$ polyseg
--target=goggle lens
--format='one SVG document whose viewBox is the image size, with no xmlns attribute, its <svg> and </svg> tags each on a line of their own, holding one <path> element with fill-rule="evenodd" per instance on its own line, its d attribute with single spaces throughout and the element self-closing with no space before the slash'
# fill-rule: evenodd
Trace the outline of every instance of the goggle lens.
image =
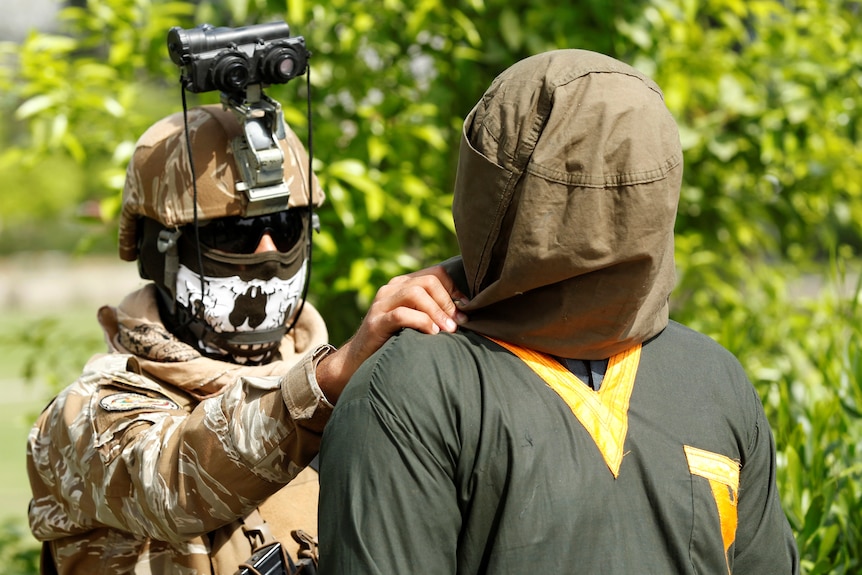
<svg viewBox="0 0 862 575">
<path fill-rule="evenodd" d="M 200 241 L 208 247 L 230 253 L 247 254 L 253 253 L 257 248 L 264 233 L 269 233 L 277 249 L 281 252 L 286 252 L 293 248 L 302 236 L 304 221 L 299 210 L 292 209 L 274 213 L 245 218 L 237 216 L 216 219 L 199 226 Z"/>
</svg>

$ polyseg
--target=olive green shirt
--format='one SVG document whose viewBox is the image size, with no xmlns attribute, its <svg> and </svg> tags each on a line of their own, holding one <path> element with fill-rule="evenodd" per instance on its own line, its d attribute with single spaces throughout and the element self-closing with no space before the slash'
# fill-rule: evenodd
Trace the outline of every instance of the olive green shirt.
<svg viewBox="0 0 862 575">
<path fill-rule="evenodd" d="M 592 436 L 566 402 L 523 361 L 490 339 L 465 331 L 453 335 L 427 336 L 408 330 L 395 337 L 358 371 L 342 396 L 324 433 L 321 455 L 320 574 L 522 574 L 526 573 L 679 574 L 797 574 L 797 550 L 775 486 L 775 445 L 758 396 L 734 356 L 708 338 L 673 322 L 661 333 L 644 344 L 634 364 L 628 404 L 611 409 L 623 417 L 615 423 L 585 415 L 585 420 L 599 423 Z M 623 440 L 617 477 L 598 446 L 611 433 L 621 433 Z M 612 389 L 614 375 L 613 358 L 600 389 Z"/>
</svg>

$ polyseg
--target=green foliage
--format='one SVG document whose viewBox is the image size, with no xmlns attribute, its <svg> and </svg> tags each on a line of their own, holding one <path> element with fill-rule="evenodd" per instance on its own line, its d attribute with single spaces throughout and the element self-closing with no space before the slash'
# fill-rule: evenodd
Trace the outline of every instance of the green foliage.
<svg viewBox="0 0 862 575">
<path fill-rule="evenodd" d="M 20 367 L 20 374 L 28 385 L 43 384 L 56 391 L 71 383 L 70 374 L 78 374 L 83 366 L 95 351 L 104 351 L 104 337 L 94 324 L 95 312 L 91 310 L 84 318 L 76 318 L 76 324 L 49 315 L 36 320 L 26 319 L 27 323 L 22 325 L 22 319 L 13 316 L 0 332 L 0 344 L 6 353 L 14 353 L 16 362 Z"/>
<path fill-rule="evenodd" d="M 703 232 L 706 249 L 750 253 L 776 252 L 796 262 L 824 253 L 839 240 L 860 248 L 857 222 L 862 215 L 862 150 L 859 141 L 862 117 L 858 96 L 862 85 L 862 41 L 853 23 L 859 21 L 859 3 L 810 0 L 788 2 L 716 0 L 707 3 L 657 0 L 637 20 L 619 24 L 623 33 L 619 51 L 653 76 L 665 91 L 667 103 L 681 125 L 687 168 L 678 224 L 682 233 Z"/>
<path fill-rule="evenodd" d="M 166 54 L 167 29 L 207 22 L 230 27 L 284 18 L 311 49 L 312 142 L 308 138 L 305 78 L 268 90 L 284 106 L 287 121 L 313 148 L 316 171 L 328 195 L 316 244 L 312 296 L 328 320 L 334 344 L 348 338 L 377 288 L 393 276 L 435 262 L 458 252 L 449 211 L 462 119 L 496 75 L 518 59 L 547 49 L 571 47 L 597 50 L 628 61 L 657 80 L 681 129 L 686 165 L 677 229 L 678 287 L 672 301 L 674 318 L 713 336 L 741 358 L 763 398 L 779 449 L 778 478 L 786 511 L 798 538 L 805 573 L 854 573 L 860 571 L 862 361 L 857 270 L 845 269 L 862 247 L 858 221 L 862 220 L 862 105 L 862 38 L 857 32 L 861 4 L 846 0 L 672 0 L 584 1 L 575 7 L 546 0 L 333 0 L 329 2 L 257 0 L 171 2 L 152 0 L 89 0 L 86 9 L 66 9 L 62 35 L 33 34 L 20 46 L 6 46 L 0 70 L 0 106 L 13 121 L 0 129 L 0 177 L 28 194 L 0 196 L 0 247 L 14 217 L 69 218 L 81 202 L 96 201 L 112 234 L 124 169 L 136 137 L 154 120 L 181 107 L 176 71 Z M 833 274 L 817 297 L 802 297 L 796 287 L 800 271 L 820 272 L 827 261 Z M 190 95 L 190 104 L 217 101 L 215 94 Z M 36 351 L 46 342 L 31 341 Z"/>
<path fill-rule="evenodd" d="M 767 377 L 759 384 L 766 392 L 767 406 L 776 422 L 775 432 L 782 447 L 782 465 L 778 474 L 785 509 L 796 532 L 804 567 L 808 573 L 858 573 L 862 565 L 862 526 L 859 519 L 862 515 L 862 418 L 862 370 L 861 330 L 858 321 L 836 321 L 836 318 L 856 318 L 860 317 L 859 298 L 849 300 L 827 290 L 819 301 L 797 308 L 776 329 L 764 330 L 764 346 L 752 363 L 763 366 L 759 373 Z M 775 379 L 777 366 L 782 376 Z"/>
<path fill-rule="evenodd" d="M 8 575 L 25 575 L 39 573 L 40 548 L 29 543 L 25 543 L 26 526 L 16 521 L 8 520 L 0 524 L 0 565 L 3 565 L 3 572 Z"/>
<path fill-rule="evenodd" d="M 89 2 L 87 9 L 72 7 L 64 9 L 61 14 L 66 33 L 54 35 L 31 33 L 20 46 L 4 45 L 1 52 L 9 62 L 14 54 L 15 62 L 0 74 L 0 92 L 4 92 L 5 116 L 16 120 L 0 153 L 0 174 L 10 174 L 16 189 L 29 191 L 26 195 L 3 194 L 2 204 L 5 223 L 19 221 L 21 213 L 44 220 L 59 216 L 72 217 L 78 204 L 86 200 L 104 201 L 107 215 L 115 213 L 127 162 L 136 139 L 154 118 L 172 111 L 173 107 L 164 95 L 169 66 L 164 57 L 165 29 L 191 12 L 187 3 L 106 0 Z"/>
</svg>

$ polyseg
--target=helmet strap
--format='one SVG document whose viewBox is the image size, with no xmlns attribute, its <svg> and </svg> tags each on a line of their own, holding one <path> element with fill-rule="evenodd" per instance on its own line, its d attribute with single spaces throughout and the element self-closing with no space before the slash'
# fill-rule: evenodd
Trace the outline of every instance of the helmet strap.
<svg viewBox="0 0 862 575">
<path fill-rule="evenodd" d="M 178 240 L 182 233 L 180 229 L 164 229 L 159 232 L 157 242 L 157 248 L 159 252 L 165 254 L 164 263 L 164 288 L 169 291 L 170 297 L 168 310 L 172 316 L 176 311 L 176 283 L 179 265 L 179 261 Z"/>
<path fill-rule="evenodd" d="M 313 248 L 312 233 L 320 231 L 319 215 L 314 212 L 312 159 L 313 155 L 313 136 L 311 96 L 311 66 L 309 62 L 306 73 L 307 89 L 306 93 L 307 115 L 307 150 L 308 154 L 307 185 L 308 196 L 307 207 L 308 222 L 307 249 L 307 274 L 304 289 L 298 310 L 288 330 L 292 330 L 301 314 L 305 304 L 311 279 Z"/>
<path fill-rule="evenodd" d="M 188 329 L 207 347 L 221 350 L 235 357 L 251 357 L 264 355 L 268 356 L 280 346 L 281 341 L 287 330 L 287 326 L 281 326 L 273 329 L 251 332 L 226 332 L 222 333 L 213 331 L 206 323 L 193 318 L 188 325 Z"/>
</svg>

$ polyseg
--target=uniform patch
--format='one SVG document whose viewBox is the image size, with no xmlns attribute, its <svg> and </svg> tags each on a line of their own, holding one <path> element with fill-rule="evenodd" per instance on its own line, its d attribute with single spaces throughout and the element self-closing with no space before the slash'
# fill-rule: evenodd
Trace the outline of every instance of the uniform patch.
<svg viewBox="0 0 862 575">
<path fill-rule="evenodd" d="M 176 410 L 180 407 L 171 400 L 163 398 L 154 398 L 134 393 L 124 392 L 110 395 L 105 397 L 100 400 L 100 404 L 102 408 L 108 411 L 127 411 L 141 409 L 153 409 Z"/>
</svg>

